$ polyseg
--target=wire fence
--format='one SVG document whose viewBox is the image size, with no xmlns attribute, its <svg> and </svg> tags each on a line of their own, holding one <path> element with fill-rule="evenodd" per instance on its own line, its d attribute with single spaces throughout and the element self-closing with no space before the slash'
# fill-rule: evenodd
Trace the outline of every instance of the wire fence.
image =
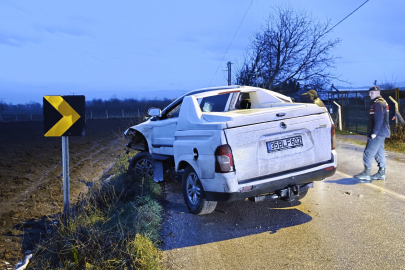
<svg viewBox="0 0 405 270">
<path fill-rule="evenodd" d="M 142 111 L 136 111 L 126 112 L 122 109 L 120 110 L 106 110 L 90 111 L 86 111 L 86 120 L 97 119 L 125 118 L 133 118 L 146 115 L 146 112 Z M 43 121 L 43 114 L 19 114 L 0 114 L 0 122 L 13 122 L 34 121 Z"/>
<path fill-rule="evenodd" d="M 122 109 L 120 110 L 106 110 L 90 111 L 86 111 L 86 119 L 100 119 L 119 118 L 130 118 L 147 115 L 146 114 L 146 112 L 142 111 L 133 111 L 127 112 Z"/>
<path fill-rule="evenodd" d="M 363 134 L 367 133 L 371 105 L 371 101 L 368 95 L 368 90 L 364 91 L 341 91 L 337 92 L 333 91 L 328 93 L 328 99 L 326 103 L 329 108 L 332 117 L 335 123 L 339 123 L 338 107 L 334 104 L 335 102 L 339 104 L 341 108 L 342 128 L 344 130 L 353 131 L 357 133 Z M 398 112 L 404 119 L 405 113 L 405 98 L 399 98 L 399 93 L 394 89 L 392 90 L 385 90 L 381 91 L 381 95 L 387 102 L 389 106 L 389 124 L 394 132 L 398 122 L 398 117 L 394 117 L 396 113 L 395 103 L 389 98 L 392 97 L 398 102 Z"/>
<path fill-rule="evenodd" d="M 0 122 L 12 122 L 31 121 L 43 121 L 43 115 L 41 114 L 0 114 Z"/>
</svg>

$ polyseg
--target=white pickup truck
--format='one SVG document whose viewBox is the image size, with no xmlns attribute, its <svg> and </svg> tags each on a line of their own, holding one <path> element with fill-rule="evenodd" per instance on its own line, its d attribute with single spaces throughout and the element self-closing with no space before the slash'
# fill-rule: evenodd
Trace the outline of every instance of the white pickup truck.
<svg viewBox="0 0 405 270">
<path fill-rule="evenodd" d="M 129 163 L 128 172 L 140 175 L 145 174 L 154 175 L 155 182 L 162 180 L 164 172 L 176 179 L 182 179 L 182 185 L 184 200 L 191 213 L 199 215 L 211 213 L 215 208 L 218 201 L 230 201 L 248 198 L 254 201 L 259 201 L 266 198 L 292 200 L 302 198 L 315 181 L 319 181 L 334 174 L 337 166 L 337 157 L 334 145 L 335 127 L 327 110 L 314 104 L 292 103 L 291 98 L 272 91 L 255 87 L 239 86 L 222 87 L 201 89 L 189 92 L 174 101 L 162 111 L 156 108 L 149 109 L 150 119 L 126 130 L 124 136 L 131 138 L 128 147 L 140 151 Z"/>
</svg>

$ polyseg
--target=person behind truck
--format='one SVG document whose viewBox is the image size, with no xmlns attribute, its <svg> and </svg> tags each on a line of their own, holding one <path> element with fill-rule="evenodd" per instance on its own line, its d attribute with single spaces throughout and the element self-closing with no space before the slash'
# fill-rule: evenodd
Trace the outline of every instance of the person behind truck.
<svg viewBox="0 0 405 270">
<path fill-rule="evenodd" d="M 371 183 L 371 180 L 386 180 L 385 169 L 386 165 L 384 143 L 385 145 L 385 138 L 390 138 L 390 128 L 388 120 L 389 118 L 389 108 L 387 103 L 380 95 L 380 87 L 374 86 L 369 89 L 369 95 L 372 101 L 372 105 L 370 109 L 367 143 L 363 155 L 363 161 L 365 169 L 362 173 L 354 176 L 356 178 L 362 183 Z M 377 161 L 379 169 L 377 173 L 371 176 L 370 177 L 370 172 L 373 160 L 374 159 Z"/>
<path fill-rule="evenodd" d="M 306 97 L 304 97 L 304 102 L 307 103 L 313 103 L 319 106 L 320 107 L 325 107 L 324 103 L 322 101 L 319 97 L 317 91 L 313 89 L 312 89 L 307 92 L 302 94 L 302 95 Z"/>
</svg>

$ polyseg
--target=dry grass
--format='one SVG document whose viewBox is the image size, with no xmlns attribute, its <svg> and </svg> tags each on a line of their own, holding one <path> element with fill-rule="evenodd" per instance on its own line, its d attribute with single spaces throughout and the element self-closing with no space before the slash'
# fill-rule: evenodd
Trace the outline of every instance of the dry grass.
<svg viewBox="0 0 405 270">
<path fill-rule="evenodd" d="M 405 126 L 398 125 L 392 129 L 391 136 L 389 140 L 405 143 Z"/>
<path fill-rule="evenodd" d="M 107 183 L 99 182 L 74 210 L 74 217 L 65 225 L 56 226 L 53 234 L 38 246 L 33 259 L 29 266 L 33 269 L 161 269 L 161 251 L 156 247 L 159 242 L 159 234 L 162 217 L 162 208 L 157 201 L 161 193 L 161 187 L 150 178 L 142 179 L 127 175 L 126 171 L 127 159 L 132 157 L 125 155 L 120 158 L 110 173 L 111 178 Z"/>
<path fill-rule="evenodd" d="M 390 138 L 387 138 L 385 142 L 387 150 L 393 151 L 401 153 L 405 153 L 405 126 L 398 125 L 392 130 Z"/>
</svg>

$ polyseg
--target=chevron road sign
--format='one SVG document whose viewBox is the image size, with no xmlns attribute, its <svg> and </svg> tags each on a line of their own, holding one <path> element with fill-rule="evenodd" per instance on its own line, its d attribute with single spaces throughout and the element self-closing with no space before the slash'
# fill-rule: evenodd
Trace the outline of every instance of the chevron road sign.
<svg viewBox="0 0 405 270">
<path fill-rule="evenodd" d="M 85 96 L 72 96 L 43 96 L 44 136 L 47 137 L 62 137 L 62 159 L 63 181 L 63 200 L 64 204 L 63 213 L 66 224 L 70 215 L 70 197 L 69 174 L 69 155 L 68 136 L 85 136 Z"/>
<path fill-rule="evenodd" d="M 44 96 L 43 101 L 44 129 L 44 133 L 45 137 L 75 136 L 81 136 L 85 135 L 85 96 Z"/>
</svg>

